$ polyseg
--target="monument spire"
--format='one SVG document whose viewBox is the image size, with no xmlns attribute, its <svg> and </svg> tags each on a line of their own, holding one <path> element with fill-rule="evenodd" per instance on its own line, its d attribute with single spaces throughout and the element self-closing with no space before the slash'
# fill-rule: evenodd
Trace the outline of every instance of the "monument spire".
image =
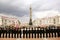
<svg viewBox="0 0 60 40">
<path fill-rule="evenodd" d="M 29 25 L 32 25 L 32 9 L 30 4 L 30 18 Z"/>
</svg>

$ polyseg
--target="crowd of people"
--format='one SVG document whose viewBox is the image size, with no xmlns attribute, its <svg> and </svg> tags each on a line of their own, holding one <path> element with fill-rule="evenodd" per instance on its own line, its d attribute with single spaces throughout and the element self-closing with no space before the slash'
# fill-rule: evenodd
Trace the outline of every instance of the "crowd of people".
<svg viewBox="0 0 60 40">
<path fill-rule="evenodd" d="M 5 27 L 1 28 L 3 27 L 0 27 L 0 38 L 45 38 L 56 37 L 60 37 L 60 27 L 50 26 L 48 27 L 43 28 L 45 27 L 23 27 L 19 28 L 13 27 L 8 27 L 10 28 Z"/>
</svg>

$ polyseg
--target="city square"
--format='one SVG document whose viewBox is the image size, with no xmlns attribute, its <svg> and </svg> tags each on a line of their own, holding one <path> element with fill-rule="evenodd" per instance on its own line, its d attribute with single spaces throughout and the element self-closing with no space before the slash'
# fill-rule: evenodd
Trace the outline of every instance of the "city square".
<svg viewBox="0 0 60 40">
<path fill-rule="evenodd" d="M 3 1 L 5 0 L 0 0 L 0 40 L 60 40 L 60 4 L 59 6 L 60 2 L 59 0 L 7 0 Z"/>
</svg>

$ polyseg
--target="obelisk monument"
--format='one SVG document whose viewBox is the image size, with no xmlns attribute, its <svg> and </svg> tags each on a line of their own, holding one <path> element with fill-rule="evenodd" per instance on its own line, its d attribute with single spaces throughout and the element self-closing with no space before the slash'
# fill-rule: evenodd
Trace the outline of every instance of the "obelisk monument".
<svg viewBox="0 0 60 40">
<path fill-rule="evenodd" d="M 32 9 L 30 4 L 30 16 L 29 25 L 33 25 L 32 20 Z"/>
</svg>

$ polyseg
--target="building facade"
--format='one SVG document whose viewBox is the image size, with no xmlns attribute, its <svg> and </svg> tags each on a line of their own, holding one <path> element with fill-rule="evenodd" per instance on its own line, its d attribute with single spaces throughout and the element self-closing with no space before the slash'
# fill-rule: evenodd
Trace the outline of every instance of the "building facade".
<svg viewBox="0 0 60 40">
<path fill-rule="evenodd" d="M 7 26 L 13 27 L 11 26 L 15 27 L 19 27 L 20 23 L 20 21 L 16 18 L 9 17 L 5 16 L 0 16 L 0 26 L 6 27 Z"/>
<path fill-rule="evenodd" d="M 60 16 L 56 15 L 58 16 L 49 17 L 38 19 L 37 19 L 33 21 L 33 25 L 40 26 L 46 26 L 53 25 L 60 26 Z"/>
</svg>

